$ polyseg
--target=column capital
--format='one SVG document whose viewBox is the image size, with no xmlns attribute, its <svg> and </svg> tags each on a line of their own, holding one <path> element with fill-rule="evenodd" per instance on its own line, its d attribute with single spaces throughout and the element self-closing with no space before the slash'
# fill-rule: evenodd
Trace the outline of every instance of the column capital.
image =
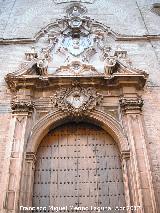
<svg viewBox="0 0 160 213">
<path fill-rule="evenodd" d="M 143 99 L 139 97 L 135 98 L 132 98 L 124 97 L 119 100 L 120 106 L 123 112 L 134 111 L 142 111 L 143 103 Z"/>
<path fill-rule="evenodd" d="M 34 105 L 32 101 L 30 100 L 25 100 L 13 99 L 11 103 L 11 107 L 13 115 L 14 114 L 19 114 L 23 113 L 21 114 L 28 113 L 26 114 L 32 113 L 33 109 L 34 109 Z"/>
</svg>

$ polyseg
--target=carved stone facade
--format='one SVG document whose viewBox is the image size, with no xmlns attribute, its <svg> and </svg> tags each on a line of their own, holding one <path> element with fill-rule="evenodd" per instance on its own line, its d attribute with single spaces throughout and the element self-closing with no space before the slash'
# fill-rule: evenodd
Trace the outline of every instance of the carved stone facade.
<svg viewBox="0 0 160 213">
<path fill-rule="evenodd" d="M 21 63 L 16 71 L 7 73 L 4 78 L 6 82 L 5 88 L 9 97 L 9 102 L 10 112 L 8 110 L 10 126 L 7 131 L 9 136 L 8 138 L 2 171 L 2 192 L 0 198 L 0 212 L 5 213 L 20 213 L 26 211 L 19 206 L 32 207 L 36 199 L 32 195 L 36 196 L 33 186 L 36 178 L 36 172 L 37 152 L 42 153 L 38 149 L 44 147 L 40 145 L 43 139 L 50 135 L 52 131 L 67 123 L 89 123 L 101 128 L 100 135 L 103 131 L 107 132 L 105 137 L 111 137 L 118 149 L 113 153 L 119 153 L 118 159 L 120 159 L 117 170 L 121 168 L 124 191 L 124 201 L 125 205 L 132 208 L 137 207 L 137 212 L 142 213 L 159 213 L 159 202 L 158 191 L 156 185 L 159 180 L 159 166 L 157 159 L 152 159 L 154 154 L 151 154 L 148 141 L 149 136 L 147 132 L 148 127 L 145 122 L 145 111 L 148 106 L 149 100 L 146 99 L 148 92 L 150 75 L 145 71 L 134 67 L 134 61 L 129 47 L 125 46 L 123 42 L 128 40 L 133 43 L 140 40 L 152 39 L 150 34 L 148 37 L 140 36 L 131 36 L 121 35 L 113 31 L 105 24 L 93 18 L 89 13 L 90 9 L 99 1 L 95 0 L 80 1 L 55 0 L 51 3 L 62 8 L 65 14 L 42 29 L 36 34 L 35 39 L 28 40 L 18 39 L 14 41 L 2 41 L 5 42 L 15 42 L 25 43 L 31 42 L 30 49 L 24 48 L 23 54 L 25 58 Z M 68 158 L 68 151 L 61 149 L 66 153 L 64 158 Z M 63 132 L 58 134 L 59 139 L 64 133 Z M 103 146 L 103 138 L 101 138 L 101 146 Z M 126 212 L 134 212 L 131 208 Z M 47 159 L 52 159 L 51 153 Z M 97 146 L 95 140 L 92 145 Z M 50 182 L 45 179 L 46 185 Z M 88 145 L 87 139 L 84 146 Z M 47 164 L 47 172 L 50 169 Z M 103 196 L 109 196 L 106 192 Z M 75 140 L 71 147 L 76 144 Z M 76 154 L 79 149 L 75 149 Z M 154 168 L 157 169 L 155 175 Z M 153 162 L 156 166 L 153 168 Z M 139 57 L 138 60 L 142 62 Z"/>
</svg>

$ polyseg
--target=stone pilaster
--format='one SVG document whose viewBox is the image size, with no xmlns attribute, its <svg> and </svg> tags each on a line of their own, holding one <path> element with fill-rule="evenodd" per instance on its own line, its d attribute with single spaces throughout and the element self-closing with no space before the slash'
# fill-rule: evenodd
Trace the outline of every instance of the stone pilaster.
<svg viewBox="0 0 160 213">
<path fill-rule="evenodd" d="M 8 150 L 8 158 L 7 162 L 8 168 L 6 165 L 6 183 L 8 182 L 8 184 L 6 184 L 6 189 L 4 191 L 4 206 L 5 212 L 13 213 L 17 213 L 19 208 L 19 201 L 20 187 L 22 168 L 23 159 L 24 151 L 25 136 L 27 128 L 28 116 L 29 118 L 31 114 L 33 109 L 33 104 L 29 101 L 21 101 L 15 100 L 17 101 L 13 101 L 11 105 L 12 111 L 11 127 L 10 132 L 10 146 Z"/>
<path fill-rule="evenodd" d="M 131 194 L 133 205 L 140 206 L 141 206 L 141 208 L 137 210 L 137 212 L 152 213 L 158 212 L 157 211 L 155 201 L 154 193 L 152 185 L 151 176 L 150 166 L 147 153 L 146 142 L 143 123 L 142 120 L 142 112 L 143 100 L 140 98 L 128 98 L 128 97 L 120 100 L 120 105 L 123 115 L 123 117 L 124 125 L 128 134 L 128 138 L 131 152 L 131 158 L 129 168 L 130 166 L 130 174 L 127 176 L 130 178 L 131 186 Z"/>
</svg>

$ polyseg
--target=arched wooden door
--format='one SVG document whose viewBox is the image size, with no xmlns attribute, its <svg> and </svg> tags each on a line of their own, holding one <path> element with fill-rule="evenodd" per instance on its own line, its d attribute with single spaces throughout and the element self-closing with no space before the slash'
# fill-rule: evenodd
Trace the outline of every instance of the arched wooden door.
<svg viewBox="0 0 160 213">
<path fill-rule="evenodd" d="M 85 209 L 78 212 L 97 212 L 93 207 L 105 207 L 125 206 L 124 191 L 121 165 L 119 152 L 116 144 L 109 134 L 99 127 L 90 124 L 80 123 L 71 123 L 62 126 L 52 131 L 44 138 L 39 147 L 37 153 L 37 160 L 35 170 L 33 197 L 33 206 L 44 207 L 54 206 L 55 207 L 66 207 L 60 212 L 77 212 L 73 211 L 72 207 L 88 207 Z M 107 208 L 101 212 L 118 212 L 114 210 L 108 211 Z M 47 212 L 52 212 L 48 208 Z"/>
</svg>

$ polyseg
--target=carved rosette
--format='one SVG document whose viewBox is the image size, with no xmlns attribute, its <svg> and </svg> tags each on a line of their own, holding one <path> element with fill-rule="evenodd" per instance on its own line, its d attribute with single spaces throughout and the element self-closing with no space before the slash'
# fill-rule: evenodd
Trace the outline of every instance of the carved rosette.
<svg viewBox="0 0 160 213">
<path fill-rule="evenodd" d="M 11 108 L 14 114 L 15 113 L 32 113 L 33 109 L 34 109 L 34 105 L 32 101 L 30 100 L 23 100 L 13 99 L 11 103 Z"/>
<path fill-rule="evenodd" d="M 141 111 L 143 106 L 143 102 L 142 98 L 138 98 L 132 99 L 134 98 L 130 99 L 126 98 L 121 98 L 120 100 L 120 104 L 122 111 L 127 112 L 125 111 L 132 110 L 137 110 Z"/>
<path fill-rule="evenodd" d="M 88 88 L 83 88 L 79 86 L 74 86 L 74 87 L 66 89 L 63 89 L 56 93 L 55 98 L 55 106 L 60 110 L 71 116 L 78 116 L 78 117 L 88 113 L 96 107 L 100 103 L 102 99 L 102 95 L 98 93 L 95 89 L 95 88 L 90 87 Z"/>
</svg>

